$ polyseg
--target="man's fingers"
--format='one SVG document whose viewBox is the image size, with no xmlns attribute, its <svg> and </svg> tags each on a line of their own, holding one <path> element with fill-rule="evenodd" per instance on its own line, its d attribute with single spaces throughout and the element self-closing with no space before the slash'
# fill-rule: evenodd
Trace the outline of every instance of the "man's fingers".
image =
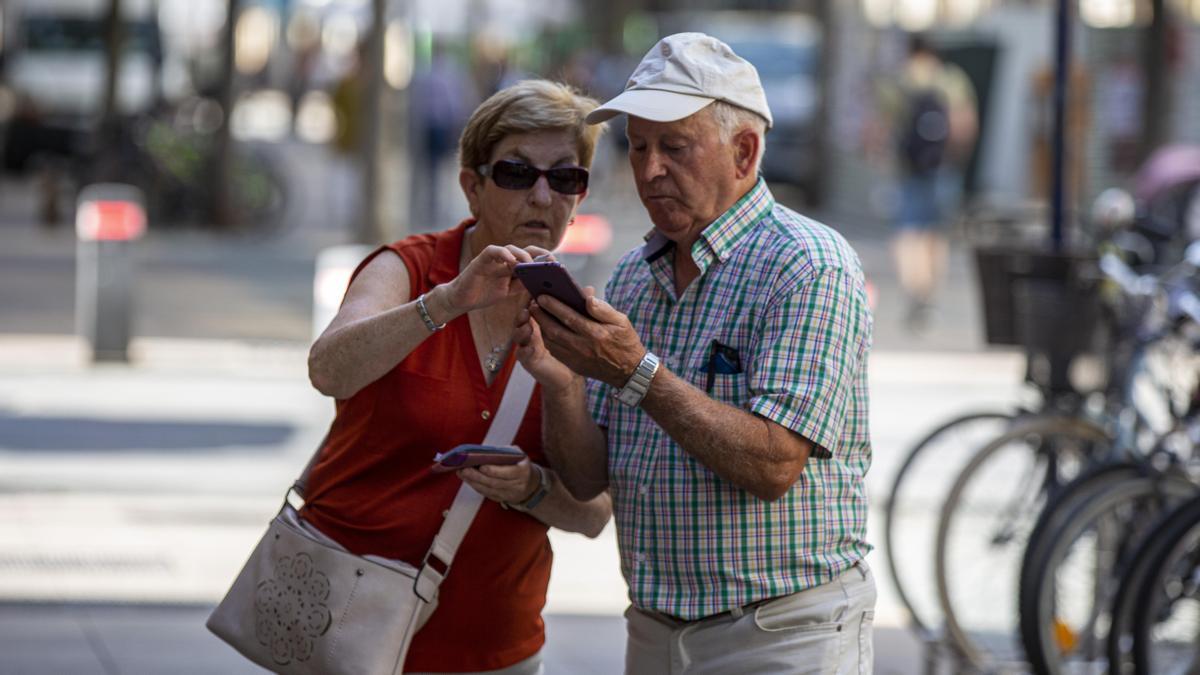
<svg viewBox="0 0 1200 675">
<path fill-rule="evenodd" d="M 587 308 L 592 318 L 600 322 L 608 324 L 623 324 L 626 317 L 606 302 L 596 297 L 592 296 L 587 299 Z"/>
<path fill-rule="evenodd" d="M 537 299 L 537 304 L 542 307 L 552 316 L 557 319 L 570 330 L 577 333 L 581 333 L 586 331 L 586 325 L 583 318 L 576 312 L 561 302 L 549 295 L 542 295 Z"/>
</svg>

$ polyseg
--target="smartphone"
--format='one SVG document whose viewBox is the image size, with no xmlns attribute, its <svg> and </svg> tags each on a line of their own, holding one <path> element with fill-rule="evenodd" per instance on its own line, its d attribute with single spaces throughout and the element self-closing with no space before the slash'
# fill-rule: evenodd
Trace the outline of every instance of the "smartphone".
<svg viewBox="0 0 1200 675">
<path fill-rule="evenodd" d="M 562 302 L 584 316 L 588 318 L 586 296 L 561 263 L 553 261 L 520 263 L 515 266 L 515 274 L 535 299 L 543 295 L 549 295 Z"/>
<path fill-rule="evenodd" d="M 470 467 L 475 467 L 486 464 L 516 464 L 523 460 L 526 456 L 524 452 L 517 448 L 511 447 L 474 444 L 462 444 L 444 453 L 437 453 L 434 458 L 434 463 L 432 470 L 439 473 L 448 472 Z"/>
</svg>

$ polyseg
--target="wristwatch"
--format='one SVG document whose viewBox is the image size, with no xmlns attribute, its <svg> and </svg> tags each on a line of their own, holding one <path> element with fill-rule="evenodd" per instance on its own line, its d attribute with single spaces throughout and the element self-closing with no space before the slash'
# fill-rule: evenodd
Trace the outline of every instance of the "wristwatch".
<svg viewBox="0 0 1200 675">
<path fill-rule="evenodd" d="M 660 360 L 654 353 L 647 351 L 632 375 L 623 388 L 614 394 L 614 397 L 627 406 L 634 407 L 638 406 L 647 394 L 650 384 L 660 365 Z"/>
<path fill-rule="evenodd" d="M 537 463 L 532 463 L 531 466 L 539 475 L 539 483 L 537 488 L 528 498 L 521 502 L 513 504 L 506 504 L 504 505 L 520 511 L 529 511 L 536 507 L 546 496 L 550 491 L 551 488 L 549 475 L 547 471 Z"/>
</svg>

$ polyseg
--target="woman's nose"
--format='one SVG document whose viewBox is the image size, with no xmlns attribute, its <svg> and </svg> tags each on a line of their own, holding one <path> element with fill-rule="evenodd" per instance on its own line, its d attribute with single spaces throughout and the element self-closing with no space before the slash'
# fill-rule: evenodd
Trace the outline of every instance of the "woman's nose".
<svg viewBox="0 0 1200 675">
<path fill-rule="evenodd" d="M 547 176 L 543 174 L 537 180 L 530 190 L 529 198 L 531 203 L 541 206 L 545 206 L 551 204 L 552 191 L 548 184 L 548 180 Z"/>
</svg>

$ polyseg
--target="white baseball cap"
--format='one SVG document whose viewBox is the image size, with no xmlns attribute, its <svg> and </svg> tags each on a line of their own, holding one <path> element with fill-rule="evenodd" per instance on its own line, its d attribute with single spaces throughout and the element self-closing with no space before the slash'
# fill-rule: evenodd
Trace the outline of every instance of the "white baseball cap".
<svg viewBox="0 0 1200 675">
<path fill-rule="evenodd" d="M 631 76 L 623 92 L 590 113 L 585 120 L 590 124 L 597 124 L 623 113 L 658 122 L 669 122 L 689 117 L 717 99 L 756 113 L 766 120 L 768 130 L 773 121 L 757 71 L 752 64 L 739 56 L 725 43 L 711 36 L 696 32 L 685 32 L 664 37 L 646 54 Z"/>
</svg>

